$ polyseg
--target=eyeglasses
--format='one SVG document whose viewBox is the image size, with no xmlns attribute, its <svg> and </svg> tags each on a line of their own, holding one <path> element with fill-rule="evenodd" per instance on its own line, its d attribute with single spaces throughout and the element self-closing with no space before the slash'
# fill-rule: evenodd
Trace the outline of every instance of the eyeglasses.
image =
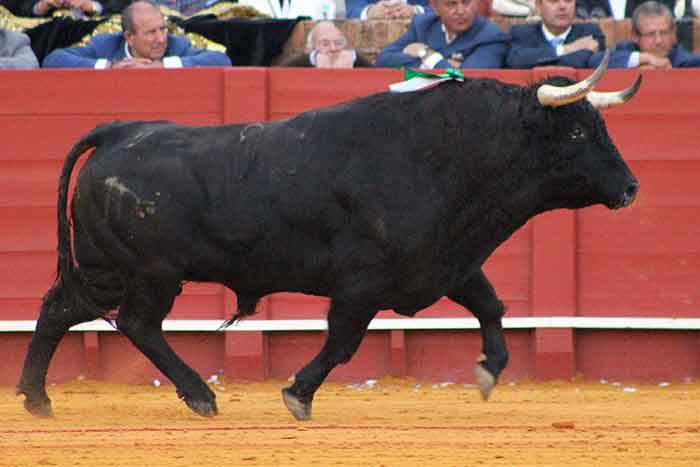
<svg viewBox="0 0 700 467">
<path fill-rule="evenodd" d="M 670 35 L 674 32 L 674 27 L 668 27 L 670 28 L 655 31 L 651 31 L 643 33 L 640 32 L 639 35 L 642 38 L 650 39 L 658 37 L 660 38 L 664 38 Z"/>
</svg>

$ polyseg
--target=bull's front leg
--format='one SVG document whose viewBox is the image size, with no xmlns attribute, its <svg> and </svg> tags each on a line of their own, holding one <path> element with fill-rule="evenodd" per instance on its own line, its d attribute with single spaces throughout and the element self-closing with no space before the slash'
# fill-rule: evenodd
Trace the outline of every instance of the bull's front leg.
<svg viewBox="0 0 700 467">
<path fill-rule="evenodd" d="M 369 324 L 377 312 L 338 303 L 333 300 L 328 313 L 328 333 L 325 344 L 320 352 L 314 359 L 295 375 L 293 385 L 282 390 L 283 399 L 286 406 L 297 420 L 309 420 L 311 416 L 312 401 L 315 393 L 330 372 L 339 364 L 348 362 L 357 350 L 365 334 Z"/>
<path fill-rule="evenodd" d="M 505 306 L 498 298 L 496 292 L 483 271 L 480 270 L 466 280 L 462 287 L 449 294 L 449 298 L 470 310 L 479 321 L 482 335 L 482 353 L 479 357 L 475 369 L 475 376 L 483 399 L 487 400 L 496 384 L 500 374 L 507 364 L 508 360 L 508 353 L 502 327 L 502 317 L 505 312 Z"/>
</svg>

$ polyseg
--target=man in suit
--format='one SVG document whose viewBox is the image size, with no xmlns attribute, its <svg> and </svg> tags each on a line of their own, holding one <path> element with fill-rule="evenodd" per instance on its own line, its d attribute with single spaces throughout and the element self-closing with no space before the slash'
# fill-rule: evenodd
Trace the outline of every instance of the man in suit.
<svg viewBox="0 0 700 467">
<path fill-rule="evenodd" d="M 291 58 L 280 66 L 293 67 L 341 68 L 366 67 L 372 67 L 371 63 L 365 58 L 357 53 L 352 47 L 348 47 L 348 40 L 332 21 L 320 21 L 312 28 L 307 37 L 307 50 L 310 52 Z"/>
<path fill-rule="evenodd" d="M 30 46 L 30 41 L 27 35 L 22 33 L 11 31 L 0 27 L 0 69 L 25 69 L 38 68 L 38 62 L 36 57 Z"/>
<path fill-rule="evenodd" d="M 681 44 L 677 44 L 676 27 L 671 11 L 665 4 L 655 1 L 648 1 L 636 7 L 632 19 L 633 41 L 620 42 L 612 52 L 609 67 L 614 68 L 627 68 L 666 69 L 680 67 L 700 67 L 700 55 L 694 54 L 684 48 Z"/>
<path fill-rule="evenodd" d="M 508 48 L 509 36 L 501 31 L 499 27 L 487 19 L 477 14 L 479 7 L 479 0 L 429 0 L 434 13 L 428 12 L 414 17 L 407 31 L 401 37 L 381 51 L 376 61 L 376 67 L 414 67 L 426 69 L 439 68 L 498 68 L 502 67 Z"/>
<path fill-rule="evenodd" d="M 187 39 L 168 34 L 164 18 L 157 5 L 145 0 L 139 0 L 128 6 L 122 13 L 122 26 L 123 34 L 104 34 L 96 35 L 87 46 L 72 48 L 56 49 L 43 60 L 43 67 L 72 68 L 172 68 L 206 66 L 230 66 L 231 62 L 227 56 L 221 52 L 207 51 L 192 47 Z"/>
<path fill-rule="evenodd" d="M 410 19 L 417 14 L 423 14 L 429 7 L 428 0 L 346 0 L 346 18 L 373 19 Z"/>
<path fill-rule="evenodd" d="M 513 25 L 510 32 L 512 40 L 510 49 L 506 59 L 508 68 L 528 69 L 538 66 L 554 65 L 581 68 L 591 68 L 590 62 L 595 53 L 605 49 L 605 37 L 597 24 L 574 23 L 576 5 L 575 0 L 536 0 L 536 5 L 543 21 L 537 23 Z"/>
</svg>

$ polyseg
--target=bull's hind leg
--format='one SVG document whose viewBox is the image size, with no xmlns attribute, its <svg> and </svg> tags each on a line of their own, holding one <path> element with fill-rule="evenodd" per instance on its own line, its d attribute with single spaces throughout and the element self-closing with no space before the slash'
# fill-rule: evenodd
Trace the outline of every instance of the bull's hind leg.
<svg viewBox="0 0 700 467">
<path fill-rule="evenodd" d="M 479 321 L 482 335 L 482 354 L 479 358 L 475 370 L 475 374 L 483 399 L 487 400 L 496 384 L 498 377 L 507 364 L 508 360 L 508 352 L 502 328 L 502 317 L 505 311 L 503 303 L 499 300 L 493 287 L 481 270 L 468 279 L 462 288 L 449 295 L 451 299 L 469 309 Z"/>
<path fill-rule="evenodd" d="M 314 394 L 332 369 L 339 364 L 348 362 L 355 353 L 365 334 L 370 322 L 376 314 L 376 310 L 367 310 L 338 303 L 333 300 L 328 315 L 328 333 L 325 344 L 320 352 L 314 359 L 295 375 L 295 379 L 293 385 L 282 390 L 283 399 L 286 406 L 297 420 L 309 420 L 311 416 L 312 401 Z"/>
<path fill-rule="evenodd" d="M 126 335 L 135 346 L 165 375 L 175 384 L 179 398 L 184 400 L 188 407 L 202 416 L 212 416 L 218 413 L 214 394 L 202 380 L 200 376 L 180 359 L 164 338 L 161 327 L 163 320 L 170 310 L 176 297 L 181 291 L 179 282 L 172 282 L 139 279 L 131 281 L 117 318 L 117 328 Z"/>
<path fill-rule="evenodd" d="M 98 313 L 91 314 L 89 310 L 81 310 L 74 307 L 68 306 L 64 287 L 59 280 L 44 296 L 38 321 L 25 360 L 22 374 L 17 387 L 17 394 L 24 394 L 26 398 L 24 404 L 26 410 L 36 416 L 45 417 L 52 416 L 51 403 L 45 389 L 45 381 L 51 359 L 59 343 L 70 327 L 85 322 L 93 320 Z"/>
</svg>

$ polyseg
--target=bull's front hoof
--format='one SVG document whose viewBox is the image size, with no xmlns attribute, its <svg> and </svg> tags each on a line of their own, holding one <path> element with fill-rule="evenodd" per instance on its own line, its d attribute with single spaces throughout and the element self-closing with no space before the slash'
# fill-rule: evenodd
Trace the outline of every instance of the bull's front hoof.
<svg viewBox="0 0 700 467">
<path fill-rule="evenodd" d="M 203 385 L 204 391 L 197 397 L 187 393 L 177 390 L 177 396 L 186 403 L 187 406 L 193 411 L 203 417 L 211 417 L 217 415 L 218 411 L 215 394 L 207 387 Z"/>
<path fill-rule="evenodd" d="M 44 418 L 49 418 L 54 416 L 51 405 L 51 401 L 49 399 L 43 400 L 33 401 L 28 398 L 24 399 L 24 406 L 27 411 L 31 414 L 37 417 Z"/>
<path fill-rule="evenodd" d="M 489 399 L 490 395 L 496 384 L 496 378 L 487 370 L 480 364 L 477 364 L 474 370 L 476 381 L 479 387 L 482 398 L 485 402 Z"/>
<path fill-rule="evenodd" d="M 201 416 L 206 417 L 212 417 L 218 414 L 218 409 L 215 401 L 187 400 L 185 400 L 187 406 L 193 411 Z"/>
<path fill-rule="evenodd" d="M 298 421 L 306 421 L 311 419 L 311 411 L 312 405 L 311 401 L 305 403 L 292 393 L 289 388 L 284 388 L 282 391 L 283 400 L 287 408 Z"/>
</svg>

